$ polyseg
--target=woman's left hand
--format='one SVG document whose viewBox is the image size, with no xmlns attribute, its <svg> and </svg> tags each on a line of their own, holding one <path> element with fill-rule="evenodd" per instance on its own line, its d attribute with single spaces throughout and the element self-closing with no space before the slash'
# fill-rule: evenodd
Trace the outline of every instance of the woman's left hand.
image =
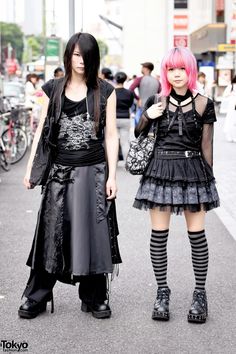
<svg viewBox="0 0 236 354">
<path fill-rule="evenodd" d="M 106 191 L 107 199 L 110 200 L 115 198 L 116 197 L 117 189 L 116 180 L 111 178 L 108 178 L 107 182 L 106 183 Z"/>
</svg>

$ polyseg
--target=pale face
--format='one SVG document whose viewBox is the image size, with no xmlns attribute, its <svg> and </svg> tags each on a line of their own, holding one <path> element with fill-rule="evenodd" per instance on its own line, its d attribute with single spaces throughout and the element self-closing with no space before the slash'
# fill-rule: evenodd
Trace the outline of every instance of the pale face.
<svg viewBox="0 0 236 354">
<path fill-rule="evenodd" d="M 83 75 L 84 73 L 84 65 L 83 58 L 80 52 L 78 45 L 76 45 L 72 56 L 72 73 Z"/>
<path fill-rule="evenodd" d="M 188 85 L 188 77 L 185 68 L 169 68 L 167 71 L 167 78 L 169 82 L 174 89 L 187 89 Z"/>
</svg>

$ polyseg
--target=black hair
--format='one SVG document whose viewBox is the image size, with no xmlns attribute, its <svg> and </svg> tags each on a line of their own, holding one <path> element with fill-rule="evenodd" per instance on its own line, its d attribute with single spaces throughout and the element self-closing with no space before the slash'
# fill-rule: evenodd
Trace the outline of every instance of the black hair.
<svg viewBox="0 0 236 354">
<path fill-rule="evenodd" d="M 84 73 L 86 85 L 90 88 L 98 88 L 98 74 L 100 63 L 100 59 L 99 48 L 96 40 L 91 34 L 87 33 L 82 33 L 80 32 L 73 35 L 69 40 L 66 47 L 64 55 L 64 60 L 65 74 L 66 82 L 70 81 L 72 73 L 72 56 L 74 52 L 75 46 L 78 45 L 84 62 Z"/>
<path fill-rule="evenodd" d="M 34 82 L 33 84 L 31 80 L 32 78 L 36 78 L 38 82 L 39 78 L 38 75 L 34 73 L 30 73 L 28 74 L 27 74 L 26 78 L 26 82 L 28 82 L 28 81 L 32 83 L 34 87 L 35 87 L 35 85 Z"/>
<path fill-rule="evenodd" d="M 105 79 L 109 80 L 113 80 L 113 76 L 112 72 L 108 67 L 107 69 L 106 67 L 102 69 L 101 72 L 104 76 Z"/>
<path fill-rule="evenodd" d="M 127 76 L 125 72 L 117 72 L 115 76 L 115 80 L 118 84 L 122 84 L 127 80 Z"/>
<path fill-rule="evenodd" d="M 58 72 L 63 72 L 64 73 L 63 69 L 61 67 L 57 67 L 54 71 L 54 76 L 56 76 Z"/>
<path fill-rule="evenodd" d="M 72 72 L 72 58 L 74 51 L 76 45 L 78 45 L 81 54 L 83 58 L 84 66 L 84 78 L 88 89 L 94 89 L 94 112 L 96 131 L 98 130 L 100 111 L 100 94 L 98 82 L 98 73 L 100 65 L 100 56 L 98 44 L 95 38 L 91 34 L 78 32 L 73 35 L 69 40 L 66 46 L 64 54 L 65 80 L 65 85 L 71 80 Z"/>
<path fill-rule="evenodd" d="M 234 84 L 232 83 L 236 83 L 236 77 L 235 75 L 232 79 L 231 83 Z"/>
</svg>

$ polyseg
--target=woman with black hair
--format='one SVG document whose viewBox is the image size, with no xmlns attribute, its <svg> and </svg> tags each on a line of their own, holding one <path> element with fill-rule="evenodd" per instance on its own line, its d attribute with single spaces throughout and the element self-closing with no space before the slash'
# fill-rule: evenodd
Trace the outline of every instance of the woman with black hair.
<svg viewBox="0 0 236 354">
<path fill-rule="evenodd" d="M 29 189 L 37 185 L 43 185 L 43 194 L 33 243 L 27 263 L 31 268 L 30 276 L 23 294 L 27 300 L 19 307 L 19 317 L 31 319 L 45 311 L 48 300 L 52 302 L 51 312 L 53 312 L 53 295 L 52 290 L 57 280 L 71 284 L 79 283 L 79 296 L 82 302 L 81 311 L 92 313 L 95 318 L 106 318 L 111 316 L 111 310 L 107 301 L 107 282 L 108 274 L 113 272 L 115 264 L 121 263 L 117 240 L 118 230 L 114 200 L 116 193 L 116 167 L 118 148 L 118 139 L 116 127 L 116 98 L 114 88 L 107 82 L 98 78 L 100 59 L 97 41 L 90 33 L 76 33 L 68 40 L 64 56 L 65 77 L 48 81 L 42 88 L 44 92 L 44 102 L 42 116 L 35 137 L 24 180 L 25 187 Z"/>
</svg>

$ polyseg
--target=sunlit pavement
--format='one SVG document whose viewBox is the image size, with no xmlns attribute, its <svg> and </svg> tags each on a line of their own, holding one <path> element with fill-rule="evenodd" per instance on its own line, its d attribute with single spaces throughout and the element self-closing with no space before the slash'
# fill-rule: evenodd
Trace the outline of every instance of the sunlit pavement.
<svg viewBox="0 0 236 354">
<path fill-rule="evenodd" d="M 217 123 L 215 125 L 214 154 L 214 171 L 217 183 L 217 187 L 220 195 L 221 203 L 221 207 L 216 209 L 217 214 L 228 230 L 235 239 L 236 241 L 236 143 L 227 142 L 223 131 L 224 121 L 225 116 L 219 115 Z"/>
<path fill-rule="evenodd" d="M 150 226 L 147 212 L 137 210 L 132 207 L 133 199 L 137 189 L 139 178 L 129 175 L 119 163 L 118 170 L 118 187 L 117 208 L 120 231 L 119 241 L 123 263 L 120 267 L 120 274 L 111 284 L 110 304 L 113 312 L 110 320 L 98 320 L 80 311 L 80 303 L 77 293 L 77 287 L 57 283 L 54 290 L 55 311 L 52 315 L 49 310 L 33 320 L 23 320 L 18 318 L 17 313 L 22 293 L 29 274 L 29 269 L 25 265 L 32 241 L 40 199 L 40 187 L 29 192 L 22 185 L 27 159 L 14 166 L 9 173 L 0 172 L 0 248 L 1 252 L 0 263 L 0 340 L 14 341 L 18 343 L 28 342 L 28 353 L 39 354 L 89 353 L 106 354 L 110 353 L 133 354 L 193 354 L 198 353 L 231 354 L 235 353 L 236 343 L 236 322 L 235 318 L 236 298 L 236 243 L 230 230 L 230 225 L 222 213 L 231 214 L 231 222 L 235 214 L 235 182 L 236 166 L 235 145 L 225 142 L 222 130 L 223 118 L 219 118 L 215 131 L 215 161 L 214 168 L 221 199 L 221 220 L 213 210 L 207 214 L 206 230 L 210 249 L 210 261 L 207 288 L 209 303 L 209 319 L 205 325 L 190 324 L 186 321 L 194 284 L 189 244 L 184 219 L 180 216 L 172 218 L 168 246 L 168 282 L 172 291 L 170 307 L 171 313 L 170 321 L 166 323 L 151 321 L 151 313 L 156 291 L 156 287 L 149 257 L 149 244 Z"/>
</svg>

